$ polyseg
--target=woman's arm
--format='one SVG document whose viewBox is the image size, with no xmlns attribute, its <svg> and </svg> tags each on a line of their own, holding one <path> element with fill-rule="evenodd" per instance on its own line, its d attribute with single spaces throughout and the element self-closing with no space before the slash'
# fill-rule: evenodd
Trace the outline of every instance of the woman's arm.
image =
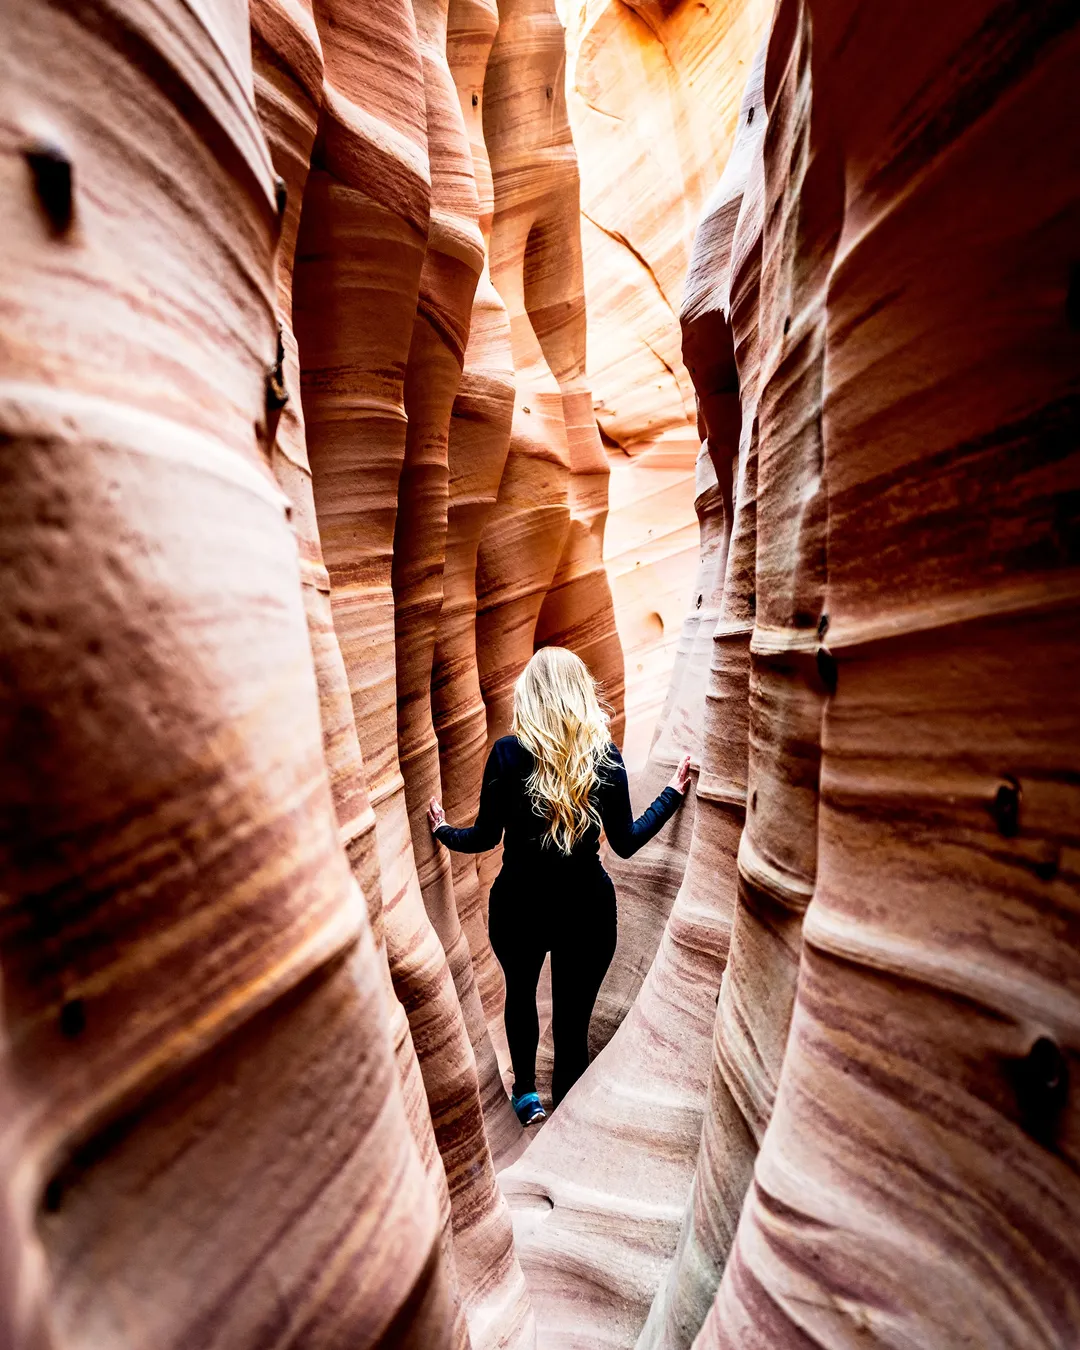
<svg viewBox="0 0 1080 1350">
<path fill-rule="evenodd" d="M 500 841 L 503 831 L 502 795 L 496 751 L 493 747 L 484 770 L 478 814 L 472 828 L 455 828 L 445 823 L 440 804 L 433 799 L 429 814 L 433 836 L 450 849 L 466 853 L 479 853 L 494 848 Z"/>
<path fill-rule="evenodd" d="M 607 768 L 599 795 L 600 813 L 609 843 L 620 857 L 629 858 L 655 836 L 681 804 L 689 778 L 689 756 L 685 757 L 673 779 L 639 818 L 633 818 L 625 766 L 617 749 L 612 747 L 613 767 Z"/>
</svg>

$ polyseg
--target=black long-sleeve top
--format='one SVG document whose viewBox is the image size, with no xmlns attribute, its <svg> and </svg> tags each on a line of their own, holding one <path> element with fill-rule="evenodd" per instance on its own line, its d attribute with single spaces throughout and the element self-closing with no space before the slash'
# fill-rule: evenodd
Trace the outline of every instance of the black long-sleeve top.
<svg viewBox="0 0 1080 1350">
<path fill-rule="evenodd" d="M 496 740 L 485 767 L 477 819 L 470 829 L 441 825 L 434 834 L 449 849 L 474 854 L 494 848 L 505 835 L 503 868 L 537 868 L 543 871 L 598 862 L 600 831 L 593 823 L 568 856 L 560 852 L 548 835 L 549 821 L 536 811 L 525 786 L 534 766 L 533 756 L 513 735 Z M 601 766 L 594 800 L 609 843 L 618 855 L 628 859 L 653 837 L 681 805 L 682 795 L 668 785 L 639 818 L 633 819 L 625 767 L 617 747 L 610 746 L 611 765 Z"/>
</svg>

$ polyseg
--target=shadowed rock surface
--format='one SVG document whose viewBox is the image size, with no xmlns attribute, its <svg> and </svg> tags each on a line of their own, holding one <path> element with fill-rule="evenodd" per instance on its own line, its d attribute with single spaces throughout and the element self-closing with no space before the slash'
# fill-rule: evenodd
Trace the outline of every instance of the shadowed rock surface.
<svg viewBox="0 0 1080 1350">
<path fill-rule="evenodd" d="M 0 1155 L 5 1221 L 0 1340 L 6 1346 L 174 1345 L 453 1346 L 468 1344 L 439 1240 L 439 1209 L 408 1126 L 389 1033 L 383 978 L 365 907 L 340 842 L 324 757 L 317 689 L 288 504 L 268 472 L 281 383 L 272 263 L 281 225 L 269 155 L 255 116 L 247 7 L 222 3 L 208 28 L 191 12 L 132 4 L 93 13 L 37 7 L 19 12 L 5 149 L 9 262 L 5 275 L 4 488 L 0 536 L 6 561 L 0 619 L 5 668 L 1 777 L 3 1034 L 0 1056 Z M 310 28 L 300 46 L 318 69 Z"/>
<path fill-rule="evenodd" d="M 762 117 L 754 128 L 750 107 L 760 112 L 763 49 L 746 97 L 733 158 L 699 230 L 683 305 L 684 349 L 698 388 L 706 439 L 700 462 L 703 549 L 702 586 L 709 588 L 709 604 L 695 605 L 673 698 L 650 763 L 664 768 L 651 786 L 660 789 L 686 746 L 693 746 L 700 767 L 695 814 L 678 822 L 675 841 L 690 835 L 685 872 L 653 961 L 636 998 L 609 1044 L 522 1160 L 502 1178 L 515 1211 L 539 1190 L 551 1196 L 555 1210 L 536 1219 L 531 1208 L 517 1216 L 518 1244 L 532 1283 L 542 1332 L 551 1345 L 633 1345 L 664 1266 L 676 1245 L 682 1204 L 694 1169 L 706 1100 L 716 999 L 729 943 L 735 891 L 735 858 L 745 805 L 746 692 L 753 570 L 753 495 L 756 459 L 748 440 L 740 463 L 738 390 L 726 281 L 743 184 L 765 125 Z M 627 887 L 620 885 L 620 939 L 626 942 Z M 618 866 L 620 882 L 640 866 L 638 858 Z M 711 697 L 706 701 L 710 654 L 716 651 Z M 738 470 L 738 505 L 733 519 L 733 476 Z M 632 1213 L 634 1224 L 618 1224 L 617 1215 Z M 659 850 L 655 841 L 639 857 Z"/>
<path fill-rule="evenodd" d="M 757 477 L 757 272 L 760 262 L 762 140 L 766 122 L 763 100 L 764 43 L 757 54 L 740 110 L 740 127 L 729 163 L 699 225 L 683 307 L 684 349 L 708 431 L 710 452 L 715 444 L 730 464 L 730 429 L 741 427 L 733 469 L 733 521 L 719 616 L 713 632 L 709 688 L 706 698 L 695 827 L 684 882 L 672 916 L 696 913 L 705 929 L 705 944 L 724 968 L 740 960 L 740 951 L 731 952 L 732 929 L 739 924 L 738 851 L 747 811 L 750 645 L 756 607 L 755 573 Z M 753 1157 L 752 1137 L 723 1073 L 738 1075 L 745 1062 L 726 1045 L 730 1020 L 716 1012 L 712 1067 L 697 1165 L 675 1257 L 638 1343 L 639 1347 L 689 1346 L 713 1299 L 748 1180 Z M 718 1009 L 735 972 L 725 970 L 716 1000 Z"/>
<path fill-rule="evenodd" d="M 1074 417 L 1080 350 L 1067 296 L 1080 193 L 1055 172 L 1061 142 L 1032 142 L 1028 132 L 1069 99 L 1078 47 L 1076 16 L 1057 6 L 1024 12 L 971 3 L 925 14 L 927 41 L 913 44 L 896 16 L 872 6 L 781 5 L 769 50 L 766 197 L 792 225 L 763 247 L 763 317 L 773 271 L 772 314 L 785 314 L 764 363 L 758 529 L 769 488 L 764 470 L 768 421 L 778 429 L 777 452 L 799 445 L 797 408 L 819 411 L 825 515 L 820 796 L 815 890 L 805 919 L 798 992 L 770 1121 L 719 1293 L 698 1345 L 781 1346 L 915 1343 L 1067 1346 L 1077 1328 L 1075 1075 L 1077 947 L 1057 921 L 1074 910 L 1076 688 L 1063 653 L 1076 642 L 1076 559 L 1061 547 L 1060 514 L 1078 478 Z"/>
<path fill-rule="evenodd" d="M 379 952 L 385 1004 L 411 1127 L 443 1214 L 445 1258 L 450 1262 L 449 1195 L 407 1018 L 390 979 L 382 904 L 382 882 L 375 836 L 376 819 L 370 803 L 345 667 L 333 625 L 329 577 L 323 564 L 300 399 L 298 353 L 292 327 L 292 280 L 300 212 L 322 98 L 322 56 L 313 14 L 306 7 L 289 10 L 275 0 L 252 7 L 252 43 L 256 104 L 278 174 L 279 207 L 284 202 L 283 226 L 277 254 L 278 320 L 284 358 L 283 375 L 287 401 L 281 413 L 271 459 L 275 476 L 290 499 L 292 521 L 300 555 L 300 574 L 319 697 L 324 749 L 343 847 L 367 901 L 372 930 Z"/>
<path fill-rule="evenodd" d="M 487 715 L 479 680 L 476 634 L 476 572 L 479 541 L 496 502 L 509 447 L 515 384 L 508 315 L 487 271 L 486 260 L 475 293 L 462 375 L 450 418 L 448 438 L 448 522 L 443 572 L 444 584 L 432 678 L 432 699 L 439 749 L 444 808 L 450 821 L 468 819 L 475 812 L 487 751 Z M 448 56 L 468 133 L 478 196 L 478 220 L 486 241 L 490 235 L 495 198 L 483 131 L 481 102 L 489 53 L 499 23 L 495 0 L 452 0 L 449 13 Z M 457 911 L 470 948 L 476 981 L 486 1016 L 495 1027 L 502 1023 L 503 977 L 488 940 L 485 890 L 480 885 L 476 855 L 450 854 Z"/>
<path fill-rule="evenodd" d="M 1080 403 L 1078 14 L 1063 3 L 889 7 L 851 0 L 706 5 L 580 0 L 558 18 L 553 0 L 236 0 L 20 8 L 4 54 L 0 580 L 0 1350 L 145 1350 L 149 1347 L 471 1350 L 854 1350 L 855 1346 L 1071 1350 L 1080 1332 L 1077 865 Z M 452 859 L 430 842 L 423 810 L 437 794 L 456 825 L 472 821 L 486 748 L 507 726 L 513 681 L 538 642 L 575 647 L 621 700 L 620 603 L 632 616 L 634 679 L 672 660 L 635 800 L 643 807 L 689 751 L 695 780 L 680 817 L 633 862 L 616 864 L 621 941 L 592 1026 L 597 1059 L 540 1132 L 525 1138 L 505 1099 L 500 975 L 486 936 L 485 891 L 500 856 Z M 672 597 L 697 436 L 694 488 L 698 570 L 676 651 Z M 612 464 L 622 477 L 612 588 L 603 563 Z M 680 360 L 670 296 L 682 292 Z"/>
<path fill-rule="evenodd" d="M 331 582 L 331 597 L 374 805 L 390 972 L 409 1019 L 449 1191 L 449 1215 L 462 1298 L 476 1345 L 494 1344 L 500 1325 L 513 1343 L 531 1343 L 532 1324 L 505 1203 L 497 1188 L 484 1122 L 475 1041 L 493 1113 L 507 1112 L 498 1094 L 498 1071 L 457 918 L 448 866 L 431 871 L 426 911 L 416 864 L 399 745 L 422 788 L 438 788 L 437 753 L 426 697 L 408 697 L 417 679 L 426 692 L 434 637 L 434 604 L 440 600 L 445 492 L 445 437 L 461 354 L 452 347 L 454 305 L 467 312 L 482 258 L 469 153 L 445 59 L 445 11 L 422 8 L 423 40 L 410 5 L 389 1 L 361 17 L 349 6 L 318 8 L 326 71 L 323 110 L 301 225 L 295 301 L 317 508 Z M 406 492 L 409 548 L 396 549 L 399 492 Z M 405 409 L 413 388 L 423 392 L 411 422 Z M 455 158 L 465 183 L 454 196 Z M 429 539 L 433 555 L 416 554 Z"/>
</svg>

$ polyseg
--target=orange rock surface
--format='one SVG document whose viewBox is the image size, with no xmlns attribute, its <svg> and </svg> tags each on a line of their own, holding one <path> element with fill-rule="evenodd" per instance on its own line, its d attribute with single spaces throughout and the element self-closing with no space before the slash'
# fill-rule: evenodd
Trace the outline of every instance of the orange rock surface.
<svg viewBox="0 0 1080 1350">
<path fill-rule="evenodd" d="M 692 752 L 697 765 L 712 638 L 723 584 L 725 538 L 723 516 L 714 516 L 715 471 L 698 460 L 697 400 L 682 358 L 678 311 L 695 225 L 731 148 L 742 89 L 770 11 L 765 2 L 704 7 L 589 1 L 566 5 L 569 113 L 583 169 L 582 229 L 589 336 L 588 374 L 594 388 L 597 419 L 609 443 L 615 511 L 609 518 L 607 556 L 619 632 L 627 655 L 627 763 L 640 771 L 634 795 L 644 806 L 664 784 L 683 753 Z M 597 1050 L 607 1042 L 632 1002 L 655 953 L 682 877 L 692 830 L 691 810 L 683 810 L 678 822 L 629 865 L 608 859 L 620 896 L 620 947 L 598 1002 L 591 1040 Z"/>
<path fill-rule="evenodd" d="M 449 953 L 425 909 L 415 862 L 404 782 L 399 765 L 394 550 L 399 485 L 413 483 L 409 512 L 445 512 L 445 459 L 439 495 L 439 463 L 456 379 L 446 389 L 445 360 L 430 321 L 454 295 L 435 284 L 454 225 L 453 212 L 431 213 L 425 62 L 450 77 L 437 55 L 445 16 L 427 11 L 423 47 L 407 0 L 390 0 L 365 14 L 320 3 L 316 11 L 325 62 L 323 106 L 301 223 L 294 301 L 317 511 L 332 588 L 331 598 L 374 808 L 389 961 L 395 989 L 408 1014 L 449 1190 L 454 1253 L 465 1309 L 477 1348 L 504 1334 L 525 1345 L 532 1337 L 528 1299 L 514 1255 L 509 1215 L 498 1189 L 484 1126 L 477 1062 L 447 956 L 452 958 L 464 993 L 474 998 L 473 1036 L 488 1048 L 486 1082 L 498 1086 L 498 1074 L 452 902 L 448 872 L 432 879 L 432 910 L 442 927 Z M 397 574 L 403 645 L 411 658 L 429 662 L 434 640 L 434 616 L 421 560 L 403 548 Z M 434 371 L 429 390 L 437 405 L 419 409 L 411 464 L 406 436 L 408 372 L 414 359 Z M 425 699 L 413 728 L 405 700 L 406 751 L 424 745 Z M 461 230 L 469 263 L 479 266 L 479 232 Z M 427 719 L 427 775 L 437 774 L 436 747 Z M 458 112 L 452 108 L 433 94 L 440 117 Z M 432 561 L 441 565 L 441 538 Z"/>
<path fill-rule="evenodd" d="M 920 43 L 892 11 L 865 4 L 780 4 L 769 49 L 762 294 L 763 352 L 758 539 L 770 493 L 782 503 L 787 481 L 820 481 L 828 529 L 806 586 L 778 548 L 772 590 L 807 629 L 820 602 L 817 666 L 823 682 L 816 885 L 806 914 L 797 995 L 772 1112 L 716 1303 L 697 1343 L 700 1347 L 889 1344 L 1069 1345 L 1080 1322 L 1075 1227 L 1078 1143 L 1072 1081 L 1076 1064 L 1078 947 L 1060 920 L 1075 911 L 1077 688 L 1071 669 L 1077 642 L 1077 567 L 1062 526 L 1080 469 L 1069 421 L 1078 391 L 1074 247 L 1080 204 L 1076 179 L 1058 173 L 1063 140 L 1032 141 L 1030 127 L 1052 123 L 1072 148 L 1080 122 L 1055 112 L 1072 100 L 1080 34 L 1075 14 L 1059 9 L 999 11 L 974 0 L 928 16 Z M 754 774 L 750 791 L 776 797 L 776 775 Z"/>
<path fill-rule="evenodd" d="M 364 904 L 341 847 L 323 754 L 319 706 L 288 504 L 267 470 L 280 392 L 272 265 L 281 224 L 269 156 L 255 116 L 247 7 L 222 3 L 207 27 L 191 12 L 129 3 L 119 11 L 20 10 L 4 116 L 6 365 L 0 395 L 5 440 L 0 625 L 4 664 L 0 844 L 4 879 L 0 923 L 4 1009 L 0 1072 L 0 1183 L 4 1224 L 0 1341 L 6 1346 L 264 1345 L 286 1339 L 312 1346 L 459 1346 L 451 1286 L 439 1249 L 437 1208 L 408 1125 L 387 1027 L 384 991 Z"/>
<path fill-rule="evenodd" d="M 735 153 L 698 233 L 683 306 L 684 350 L 695 379 L 707 438 L 700 461 L 703 550 L 701 606 L 693 608 L 677 686 L 657 743 L 674 759 L 654 755 L 649 765 L 659 791 L 686 746 L 699 756 L 696 808 L 639 855 L 660 854 L 683 879 L 644 984 L 607 1048 L 522 1160 L 502 1180 L 518 1215 L 519 1248 L 534 1291 L 542 1336 L 548 1344 L 572 1346 L 629 1345 L 637 1339 L 666 1259 L 676 1247 L 682 1206 L 694 1169 L 706 1100 L 716 999 L 729 941 L 735 890 L 735 861 L 746 798 L 746 708 L 753 581 L 753 487 L 757 456 L 748 439 L 740 458 L 738 385 L 727 295 L 728 264 L 743 185 L 765 122 L 753 123 L 752 107 L 760 114 L 763 52 L 745 99 Z M 632 952 L 643 944 L 639 931 L 628 928 L 629 898 L 647 913 L 657 879 L 636 860 L 610 869 L 619 881 L 620 945 Z M 554 1210 L 537 1218 L 533 1198 L 538 1191 L 550 1198 Z M 732 548 L 733 474 L 738 468 L 740 488 Z M 718 1271 L 698 1317 L 699 1326 L 720 1276 Z M 641 1344 L 659 1344 L 650 1322 Z M 637 1214 L 633 1225 L 619 1224 L 618 1214 Z M 710 657 L 714 660 L 709 700 L 705 700 Z"/>
<path fill-rule="evenodd" d="M 437 744 L 431 713 L 431 678 L 436 629 L 442 605 L 448 494 L 447 444 L 451 411 L 460 380 L 475 290 L 485 260 L 471 152 L 446 56 L 447 0 L 411 0 L 417 21 L 427 117 L 427 154 L 432 181 L 431 218 L 404 383 L 404 403 L 407 420 L 406 453 L 399 482 L 392 569 L 395 610 L 395 642 L 399 762 L 405 782 L 414 853 L 426 906 L 454 971 L 460 999 L 473 985 L 470 956 L 456 914 L 448 853 L 433 840 L 425 818 L 429 799 L 442 797 Z"/>
<path fill-rule="evenodd" d="M 395 607 L 395 650 L 397 681 L 398 748 L 419 881 L 427 910 L 447 957 L 476 1061 L 487 1135 L 497 1156 L 521 1150 L 521 1127 L 510 1109 L 477 987 L 469 944 L 462 929 L 455 900 L 449 853 L 432 838 L 427 819 L 428 802 L 443 798 L 438 743 L 432 718 L 431 694 L 436 633 L 443 604 L 443 563 L 447 542 L 449 425 L 460 378 L 475 293 L 484 258 L 473 157 L 446 54 L 448 10 L 447 0 L 413 0 L 423 65 L 432 192 L 431 221 L 405 378 L 404 399 L 408 422 L 405 459 L 399 484 L 392 573 Z M 486 1284 L 487 1243 L 474 1280 Z"/>
<path fill-rule="evenodd" d="M 717 611 L 714 605 L 726 542 L 726 522 L 715 470 L 706 448 L 701 446 L 696 460 L 694 505 L 699 525 L 699 548 L 692 607 L 683 624 L 666 697 L 647 762 L 634 785 L 633 798 L 636 810 L 648 805 L 668 781 L 684 754 L 691 754 L 693 768 L 699 763 L 705 668 L 700 630 Z M 590 1049 L 597 1054 L 611 1039 L 636 997 L 660 943 L 667 918 L 683 875 L 693 827 L 695 792 L 693 784 L 675 820 L 627 863 L 609 853 L 604 862 L 616 886 L 619 902 L 619 933 L 615 955 L 599 994 L 590 1030 Z"/>
<path fill-rule="evenodd" d="M 285 207 L 277 255 L 278 324 L 284 356 L 283 379 L 287 401 L 279 419 L 270 459 L 276 479 L 288 496 L 300 555 L 300 573 L 320 704 L 323 746 L 343 847 L 366 899 L 379 957 L 385 1004 L 411 1127 L 443 1215 L 445 1259 L 451 1261 L 448 1189 L 406 1014 L 392 986 L 387 958 L 375 815 L 371 807 L 345 667 L 333 625 L 329 577 L 323 563 L 301 407 L 299 359 L 292 324 L 292 280 L 300 213 L 322 97 L 322 55 L 313 13 L 305 8 L 286 9 L 278 0 L 257 0 L 251 9 L 256 106 L 268 140 Z"/>
<path fill-rule="evenodd" d="M 476 635 L 476 572 L 479 541 L 496 501 L 508 451 L 514 403 L 514 373 L 507 311 L 491 282 L 485 260 L 473 304 L 463 370 L 450 419 L 448 443 L 448 516 L 443 571 L 443 594 L 434 659 L 431 697 L 438 740 L 444 808 L 450 820 L 467 820 L 475 813 L 488 746 L 487 714 L 480 685 Z M 489 238 L 495 198 L 482 125 L 482 97 L 488 58 L 499 20 L 494 0 L 452 0 L 449 13 L 448 57 L 469 139 L 478 201 L 478 218 L 485 240 Z M 504 982 L 488 938 L 485 893 L 480 884 L 476 855 L 450 854 L 456 907 L 469 944 L 476 981 L 485 1014 L 497 1025 L 501 1015 Z"/>
<path fill-rule="evenodd" d="M 491 277 L 509 315 L 517 394 L 508 455 L 496 504 L 479 546 L 477 641 L 481 684 L 488 711 L 489 743 L 509 727 L 513 683 L 537 645 L 561 643 L 579 652 L 605 686 L 615 711 L 615 732 L 622 730 L 622 659 L 602 556 L 607 471 L 585 379 L 585 311 L 578 216 L 579 175 L 565 107 L 563 31 L 551 0 L 499 0 L 499 28 L 488 63 L 483 96 L 484 133 L 493 173 L 494 203 L 490 259 Z"/>
<path fill-rule="evenodd" d="M 731 149 L 739 102 L 755 48 L 770 19 L 771 0 L 672 5 L 651 0 L 565 0 L 568 112 L 582 172 L 581 224 L 589 334 L 588 374 L 613 473 L 605 552 L 627 669 L 627 731 L 624 756 L 632 772 L 644 767 L 672 669 L 681 623 L 694 579 L 698 543 L 694 509 L 694 465 L 698 446 L 694 391 L 683 362 L 678 314 L 695 226 Z"/>
<path fill-rule="evenodd" d="M 757 54 L 740 110 L 740 126 L 731 157 L 699 227 L 683 310 L 684 350 L 709 430 L 709 444 L 725 444 L 725 434 L 737 426 L 739 438 L 734 478 L 733 527 L 719 616 L 713 632 L 709 689 L 706 699 L 697 815 L 684 886 L 698 913 L 708 917 L 726 968 L 717 1001 L 711 1074 L 696 1169 L 676 1253 L 638 1344 L 641 1350 L 689 1346 L 709 1309 L 722 1272 L 753 1163 L 756 1139 L 741 1108 L 752 1093 L 756 1062 L 739 1035 L 738 1006 L 732 1016 L 731 992 L 754 975 L 741 939 L 744 924 L 737 863 L 747 810 L 750 645 L 756 607 L 756 497 L 758 477 L 758 306 L 763 183 L 762 148 L 766 120 L 763 99 L 765 44 Z M 756 999 L 750 1010 L 751 1024 L 773 1007 L 770 998 Z M 732 928 L 741 936 L 732 950 Z"/>
<path fill-rule="evenodd" d="M 657 997 L 690 900 L 700 918 L 731 890 L 741 779 L 748 795 L 729 957 L 721 989 L 706 1127 L 682 1243 L 640 1345 L 755 1347 L 909 1343 L 1065 1346 L 1077 1324 L 1070 1086 L 1077 1031 L 1069 1002 L 1075 944 L 1059 942 L 1051 915 L 1072 911 L 1068 808 L 1078 707 L 1066 653 L 1076 648 L 1074 563 L 1059 526 L 1076 474 L 1075 446 L 1056 435 L 1077 386 L 1067 245 L 1080 194 L 1036 164 L 1021 128 L 1043 121 L 1076 52 L 1077 26 L 962 6 L 904 66 L 902 24 L 890 13 L 853 2 L 843 13 L 782 3 L 771 38 L 763 95 L 770 119 L 760 169 L 752 169 L 732 252 L 727 310 L 740 382 L 709 380 L 703 396 L 740 389 L 742 465 L 704 723 L 693 857 L 653 968 L 618 1033 L 506 1180 L 543 1333 L 553 1345 L 629 1344 L 634 1279 L 659 1247 L 675 1136 L 664 1133 L 694 1039 Z M 701 643 L 686 648 L 663 726 L 702 732 L 697 694 L 680 707 L 679 692 L 699 679 Z M 721 238 L 699 240 L 710 259 L 722 294 L 728 261 Z M 1000 527 L 966 513 L 972 473 Z M 993 57 L 963 68 L 961 54 L 994 33 Z M 678 986 L 684 1010 L 701 990 L 686 964 Z M 989 370 L 1004 359 L 992 399 L 976 394 Z M 705 344 L 712 362 L 724 353 L 719 330 Z M 993 288 L 1003 276 L 1020 286 L 1018 298 Z M 1039 266 L 1020 261 L 1038 240 Z"/>
<path fill-rule="evenodd" d="M 836 0 L 720 0 L 252 0 L 95 2 L 18 9 L 5 47 L 3 340 L 0 388 L 0 1350 L 304 1347 L 308 1350 L 846 1350 L 857 1345 L 1073 1350 L 1080 1321 L 1078 824 L 1080 393 L 1078 15 L 1066 4 L 895 7 Z M 622 710 L 623 654 L 627 651 L 638 805 L 691 753 L 694 785 L 677 819 L 630 863 L 614 861 L 621 935 L 591 1031 L 598 1058 L 528 1145 L 500 1085 L 501 978 L 487 938 L 484 893 L 499 856 L 451 859 L 427 834 L 427 797 L 471 821 L 487 745 L 507 728 L 513 681 L 538 642 L 565 642 L 586 657 Z"/>
</svg>

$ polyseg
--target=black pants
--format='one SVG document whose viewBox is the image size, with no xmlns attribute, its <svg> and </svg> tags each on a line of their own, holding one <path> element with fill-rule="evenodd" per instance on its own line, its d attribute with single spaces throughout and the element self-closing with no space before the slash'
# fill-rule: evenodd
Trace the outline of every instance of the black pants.
<svg viewBox="0 0 1080 1350">
<path fill-rule="evenodd" d="M 535 991 L 546 954 L 551 952 L 552 1026 L 554 1047 L 553 1102 L 556 1107 L 588 1065 L 588 1031 L 595 1000 L 615 950 L 617 931 L 615 891 L 610 878 L 598 863 L 580 877 L 547 879 L 547 884 L 503 870 L 493 883 L 489 905 L 489 929 L 493 950 L 502 967 L 506 980 L 505 1028 L 515 1076 L 514 1093 L 519 1096 L 535 1090 L 535 1065 L 539 1033 Z"/>
</svg>

